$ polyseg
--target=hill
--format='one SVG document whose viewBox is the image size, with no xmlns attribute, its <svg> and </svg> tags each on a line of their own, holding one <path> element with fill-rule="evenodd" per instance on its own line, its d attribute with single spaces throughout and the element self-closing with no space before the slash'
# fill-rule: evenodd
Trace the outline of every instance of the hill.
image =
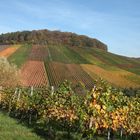
<svg viewBox="0 0 140 140">
<path fill-rule="evenodd" d="M 132 58 L 114 54 L 107 51 L 107 46 L 99 41 L 85 37 L 85 40 L 79 40 L 82 44 L 70 44 L 73 42 L 68 42 L 68 36 L 74 35 L 78 38 L 82 37 L 71 33 L 64 33 L 56 31 L 52 32 L 45 30 L 38 31 L 26 32 L 30 34 L 26 36 L 25 35 L 23 41 L 17 40 L 10 39 L 17 34 L 23 35 L 24 32 L 18 32 L 9 34 L 1 35 L 0 38 L 4 37 L 3 42 L 8 43 L 20 43 L 17 50 L 16 50 L 7 57 L 10 62 L 16 64 L 21 70 L 21 78 L 22 76 L 21 82 L 23 86 L 32 86 L 39 87 L 43 86 L 48 85 L 56 87 L 60 85 L 64 80 L 68 80 L 72 82 L 74 87 L 78 85 L 85 85 L 85 87 L 89 89 L 93 88 L 95 80 L 101 78 L 105 80 L 114 86 L 124 88 L 140 88 L 140 62 L 139 58 Z M 0 46 L 2 48 L 0 54 L 5 54 L 8 48 L 12 53 L 12 46 Z M 91 40 L 97 45 L 89 46 Z M 40 34 L 37 39 L 33 39 L 38 34 Z M 7 40 L 4 39 L 7 35 L 9 36 Z M 89 39 L 89 42 L 85 43 L 86 39 L 88 39 Z M 100 44 L 99 46 L 95 43 L 96 41 Z M 36 34 L 32 38 L 31 34 Z M 27 39 L 30 35 L 31 39 Z M 40 36 L 42 32 L 42 37 Z M 47 35 L 50 33 L 50 36 Z"/>
</svg>

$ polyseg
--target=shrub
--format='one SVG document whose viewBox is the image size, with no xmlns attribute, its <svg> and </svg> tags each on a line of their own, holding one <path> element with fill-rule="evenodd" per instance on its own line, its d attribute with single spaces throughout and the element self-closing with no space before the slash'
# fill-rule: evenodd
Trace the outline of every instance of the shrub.
<svg viewBox="0 0 140 140">
<path fill-rule="evenodd" d="M 6 58 L 2 57 L 0 59 L 0 86 L 5 87 L 13 87 L 18 85 L 19 83 L 19 72 L 17 68 L 14 64 L 10 64 Z"/>
</svg>

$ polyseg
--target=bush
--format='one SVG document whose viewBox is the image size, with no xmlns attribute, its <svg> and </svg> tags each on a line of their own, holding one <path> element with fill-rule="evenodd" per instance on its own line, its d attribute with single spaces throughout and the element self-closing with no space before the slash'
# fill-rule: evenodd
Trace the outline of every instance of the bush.
<svg viewBox="0 0 140 140">
<path fill-rule="evenodd" d="M 6 58 L 2 57 L 0 59 L 0 86 L 5 87 L 14 87 L 18 85 L 19 83 L 19 72 L 16 66 L 12 64 L 10 64 Z"/>
</svg>

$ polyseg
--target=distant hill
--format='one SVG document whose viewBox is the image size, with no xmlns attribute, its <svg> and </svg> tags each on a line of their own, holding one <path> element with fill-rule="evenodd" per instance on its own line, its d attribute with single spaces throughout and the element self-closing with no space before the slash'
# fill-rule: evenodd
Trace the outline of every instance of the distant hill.
<svg viewBox="0 0 140 140">
<path fill-rule="evenodd" d="M 17 32 L 2 34 L 0 36 L 0 44 L 8 44 L 25 43 L 34 43 L 32 44 L 40 43 L 53 44 L 58 45 L 62 44 L 61 45 L 73 46 L 84 47 L 82 46 L 97 48 L 107 51 L 107 45 L 106 45 L 100 41 L 96 39 L 90 38 L 86 36 L 82 35 L 78 35 L 74 33 L 68 32 L 53 31 L 45 30 L 35 30 L 31 31 L 27 31 Z"/>
<path fill-rule="evenodd" d="M 125 88 L 140 88 L 140 58 L 132 58 L 114 54 L 107 51 L 107 46 L 103 43 L 95 39 L 90 38 L 86 36 L 74 34 L 74 33 L 55 31 L 43 30 L 33 31 L 28 31 L 9 33 L 0 35 L 0 44 L 19 44 L 18 48 L 13 54 L 12 50 L 16 48 L 9 45 L 0 45 L 0 52 L 1 56 L 10 52 L 10 56 L 7 57 L 10 62 L 16 64 L 20 68 L 24 78 L 26 78 L 21 81 L 26 81 L 23 83 L 29 83 L 25 86 L 35 86 L 39 87 L 43 85 L 40 83 L 46 83 L 52 86 L 59 86 L 64 80 L 68 80 L 72 82 L 74 87 L 78 82 L 85 84 L 86 88 L 91 89 L 94 85 L 94 80 L 102 78 L 107 81 L 114 86 Z M 36 75 L 37 77 L 33 76 Z"/>
</svg>

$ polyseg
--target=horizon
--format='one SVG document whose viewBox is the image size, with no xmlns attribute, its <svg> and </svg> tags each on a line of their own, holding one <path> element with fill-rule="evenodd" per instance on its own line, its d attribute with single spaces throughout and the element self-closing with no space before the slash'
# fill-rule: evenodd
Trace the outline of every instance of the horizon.
<svg viewBox="0 0 140 140">
<path fill-rule="evenodd" d="M 4 33 L 20 31 L 27 30 L 40 30 L 44 29 L 53 30 L 58 30 L 64 32 L 72 32 L 77 34 L 89 36 L 89 37 L 98 39 L 104 43 L 108 46 L 108 51 L 116 54 L 131 57 L 140 57 L 140 40 L 140 30 L 139 32 L 140 26 L 140 12 L 139 8 L 140 4 L 140 1 L 136 0 L 128 0 L 120 1 L 122 0 L 114 1 L 108 0 L 108 2 L 104 2 L 100 0 L 97 0 L 86 2 L 86 0 L 76 1 L 56 0 L 47 1 L 43 0 L 38 1 L 34 0 L 29 1 L 23 0 L 19 1 L 17 0 L 13 0 L 11 3 L 10 0 L 6 0 L 1 2 L 0 9 L 0 17 L 1 21 L 0 26 L 0 34 Z"/>
</svg>

